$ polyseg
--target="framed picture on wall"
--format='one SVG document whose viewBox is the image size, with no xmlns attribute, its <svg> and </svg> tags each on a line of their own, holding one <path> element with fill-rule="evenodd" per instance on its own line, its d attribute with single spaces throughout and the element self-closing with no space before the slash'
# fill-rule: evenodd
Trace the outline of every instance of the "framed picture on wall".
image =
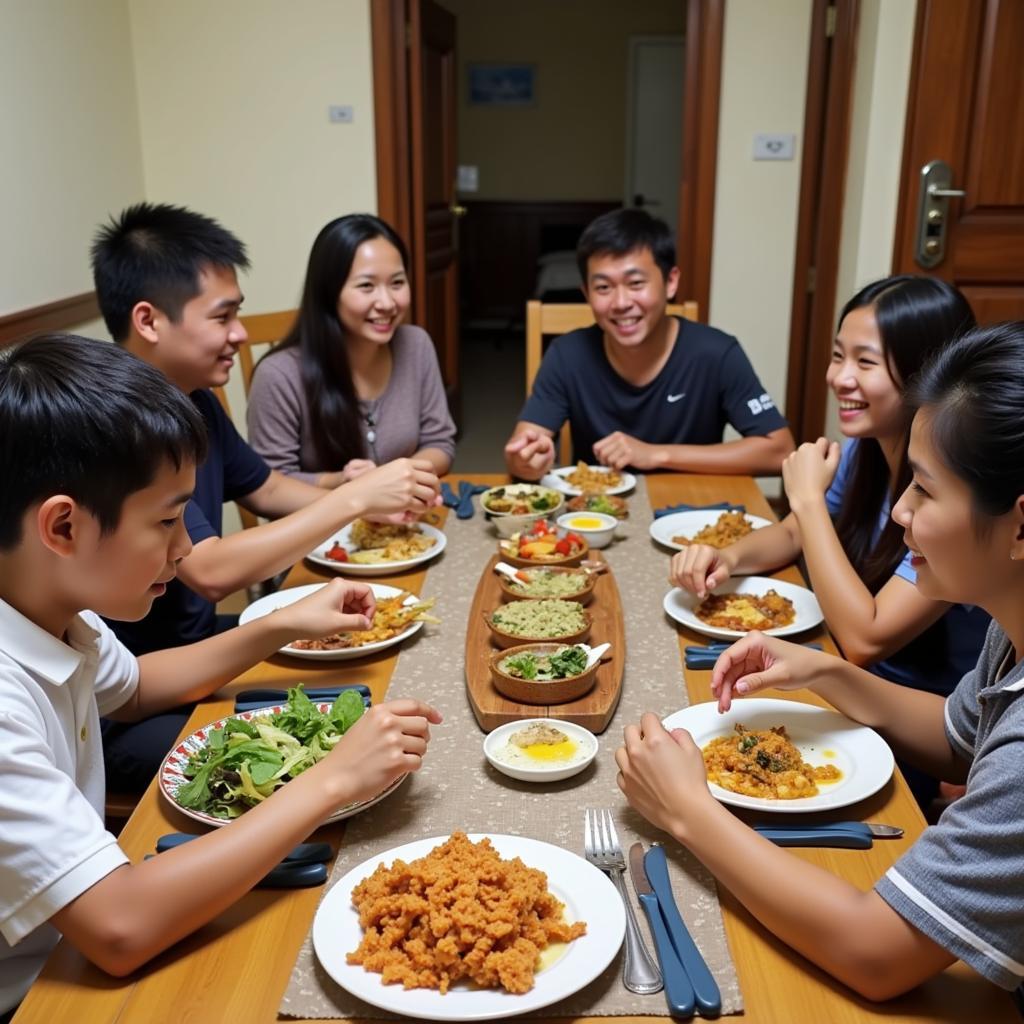
<svg viewBox="0 0 1024 1024">
<path fill-rule="evenodd" d="M 476 105 L 515 107 L 532 106 L 536 102 L 535 79 L 535 64 L 489 63 L 470 63 L 468 67 L 468 84 L 469 104 Z"/>
</svg>

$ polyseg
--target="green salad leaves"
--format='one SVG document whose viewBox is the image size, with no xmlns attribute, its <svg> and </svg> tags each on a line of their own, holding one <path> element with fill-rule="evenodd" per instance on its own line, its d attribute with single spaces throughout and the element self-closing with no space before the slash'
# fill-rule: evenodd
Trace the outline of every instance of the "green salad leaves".
<svg viewBox="0 0 1024 1024">
<path fill-rule="evenodd" d="M 580 674 L 587 668 L 587 652 L 581 645 L 564 647 L 549 655 L 526 652 L 508 657 L 500 663 L 500 668 L 509 675 L 526 680 L 548 681 L 566 678 Z"/>
<path fill-rule="evenodd" d="M 223 729 L 211 729 L 207 735 L 207 743 L 190 757 L 183 774 L 190 780 L 178 789 L 174 797 L 181 806 L 225 819 L 235 818 L 271 795 L 275 790 L 325 757 L 365 710 L 362 698 L 355 690 L 343 690 L 326 713 L 321 712 L 300 686 L 288 690 L 287 703 L 280 712 L 247 720 L 238 718 L 227 719 Z"/>
</svg>

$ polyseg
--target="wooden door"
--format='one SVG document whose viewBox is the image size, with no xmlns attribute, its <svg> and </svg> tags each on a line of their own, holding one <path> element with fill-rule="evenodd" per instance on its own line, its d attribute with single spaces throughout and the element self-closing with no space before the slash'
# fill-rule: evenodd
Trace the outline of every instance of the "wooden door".
<svg viewBox="0 0 1024 1024">
<path fill-rule="evenodd" d="M 431 0 L 409 0 L 409 67 L 410 159 L 412 203 L 413 320 L 427 330 L 435 343 L 452 413 L 458 420 L 459 400 L 459 335 L 458 314 L 457 205 L 455 199 L 457 70 L 455 56 L 455 16 Z"/>
<path fill-rule="evenodd" d="M 931 160 L 944 160 L 952 170 L 951 189 L 962 190 L 966 195 L 947 199 L 945 257 L 927 271 L 958 285 L 969 299 L 981 323 L 1024 319 L 1024 62 L 1020 53 L 1024 37 L 1024 0 L 919 0 L 893 268 L 900 272 L 926 272 L 916 258 L 921 168 Z"/>
</svg>

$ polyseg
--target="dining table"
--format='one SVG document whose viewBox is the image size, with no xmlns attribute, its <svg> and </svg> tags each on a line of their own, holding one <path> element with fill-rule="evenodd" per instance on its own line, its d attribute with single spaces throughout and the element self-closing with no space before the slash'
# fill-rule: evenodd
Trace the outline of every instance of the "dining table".
<svg viewBox="0 0 1024 1024">
<path fill-rule="evenodd" d="M 126 978 L 111 977 L 92 965 L 67 942 L 60 941 L 14 1017 L 14 1024 L 221 1024 L 268 1024 L 279 1019 L 278 1006 L 322 895 L 322 888 L 254 890 L 209 923 Z M 719 886 L 721 913 L 744 1001 L 743 1019 L 750 1024 L 853 1024 L 884 1019 L 889 1024 L 983 1021 L 993 1024 L 1020 1020 L 1011 998 L 960 961 L 900 998 L 876 1004 L 861 998 L 773 936 L 724 887 Z M 840 817 L 892 824 L 905 830 L 902 840 L 877 842 L 868 850 L 808 848 L 790 850 L 796 872 L 802 862 L 817 865 L 867 891 L 925 829 L 925 820 L 898 768 L 880 791 L 843 811 Z M 257 687 L 359 683 L 369 685 L 374 703 L 384 700 L 401 649 L 397 647 L 355 661 L 304 661 L 277 654 L 260 663 L 197 706 L 182 736 L 233 712 L 236 692 Z M 724 501 L 744 505 L 752 515 L 777 518 L 753 478 L 741 476 L 652 474 L 645 479 L 648 498 L 653 508 L 684 502 L 697 507 Z M 153 852 L 158 837 L 174 831 L 199 832 L 203 829 L 169 804 L 153 780 L 121 832 L 119 842 L 133 864 Z M 707 640 L 678 626 L 680 667 L 691 704 L 710 700 L 711 671 L 683 668 L 683 646 Z M 648 1018 L 640 996 L 634 1017 L 585 1017 L 560 1015 L 557 1003 L 530 1020 L 636 1024 Z M 325 581 L 332 573 L 302 561 L 286 576 L 284 588 Z M 417 571 L 374 578 L 419 594 L 430 571 L 429 563 Z M 320 827 L 311 838 L 328 842 L 335 853 L 345 841 L 345 822 Z M 457 491 L 459 481 L 491 485 L 509 482 L 502 474 L 473 474 L 447 477 Z M 762 695 L 828 706 L 811 692 L 767 691 Z M 839 654 L 824 626 L 800 638 Z M 805 582 L 797 566 L 790 566 L 770 575 L 799 585 Z M 668 590 L 669 552 L 665 552 L 665 577 L 650 584 Z M 606 735 L 619 736 L 627 722 L 614 719 Z M 431 513 L 440 525 L 451 512 L 440 508 Z M 646 536 L 633 543 L 651 544 Z"/>
</svg>

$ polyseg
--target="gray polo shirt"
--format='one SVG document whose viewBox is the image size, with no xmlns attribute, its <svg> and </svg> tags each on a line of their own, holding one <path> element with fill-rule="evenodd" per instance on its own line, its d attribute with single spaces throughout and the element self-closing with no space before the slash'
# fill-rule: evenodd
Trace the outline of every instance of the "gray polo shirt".
<svg viewBox="0 0 1024 1024">
<path fill-rule="evenodd" d="M 876 885 L 879 895 L 916 928 L 996 984 L 1012 991 L 1024 980 L 1024 774 L 1024 662 L 1014 664 L 1014 652 L 1004 632 L 992 622 L 976 668 L 966 675 L 945 704 L 945 730 L 952 749 L 970 764 L 966 794 L 951 804 L 937 825 L 929 828 Z"/>
</svg>

